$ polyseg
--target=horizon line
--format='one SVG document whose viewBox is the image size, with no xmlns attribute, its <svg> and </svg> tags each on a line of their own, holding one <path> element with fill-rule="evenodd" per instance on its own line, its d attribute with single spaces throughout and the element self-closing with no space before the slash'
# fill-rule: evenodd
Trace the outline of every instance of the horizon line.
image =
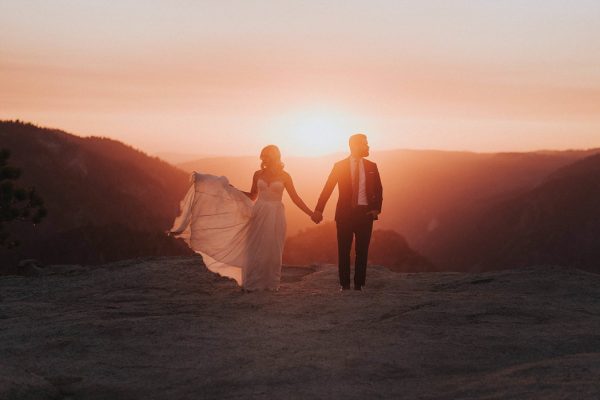
<svg viewBox="0 0 600 400">
<path fill-rule="evenodd" d="M 257 157 L 255 154 L 243 153 L 229 155 L 225 154 L 194 155 L 193 153 L 187 153 L 171 150 L 151 151 L 143 149 L 123 140 L 101 134 L 89 134 L 85 135 L 70 132 L 63 129 L 54 127 L 41 125 L 34 122 L 25 121 L 18 118 L 14 119 L 6 119 L 0 118 L 0 123 L 19 123 L 25 125 L 30 125 L 42 129 L 57 131 L 84 139 L 97 138 L 112 140 L 116 141 L 133 148 L 150 156 L 159 158 L 167 162 L 167 160 L 159 156 L 162 154 L 168 154 L 195 157 L 187 161 L 177 163 L 182 164 L 199 160 L 226 158 Z M 487 155 L 496 154 L 516 154 L 539 153 L 550 153 L 579 151 L 583 152 L 588 151 L 600 150 L 600 142 L 598 146 L 583 148 L 576 148 L 572 147 L 562 148 L 540 148 L 532 150 L 503 150 L 499 151 L 487 150 L 463 149 L 446 149 L 426 147 L 422 148 L 415 147 L 411 148 L 404 147 L 384 149 L 371 148 L 371 152 L 380 153 L 404 151 L 407 152 L 428 152 L 451 153 L 462 153 Z M 291 154 L 283 158 L 323 158 L 348 154 L 348 152 L 340 151 L 313 156 L 299 155 Z"/>
</svg>

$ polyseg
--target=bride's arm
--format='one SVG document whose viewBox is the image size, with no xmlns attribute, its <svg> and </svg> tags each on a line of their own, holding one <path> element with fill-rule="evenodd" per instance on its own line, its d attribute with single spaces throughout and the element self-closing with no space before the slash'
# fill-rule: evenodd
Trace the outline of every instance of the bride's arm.
<svg viewBox="0 0 600 400">
<path fill-rule="evenodd" d="M 251 188 L 250 192 L 243 192 L 244 194 L 252 200 L 255 200 L 258 192 L 257 185 L 258 176 L 260 171 L 256 171 L 254 174 Z"/>
<path fill-rule="evenodd" d="M 290 175 L 286 173 L 285 187 L 290 197 L 296 206 L 297 206 L 305 213 L 312 218 L 313 213 L 311 209 L 306 205 L 296 192 L 292 179 Z"/>
</svg>

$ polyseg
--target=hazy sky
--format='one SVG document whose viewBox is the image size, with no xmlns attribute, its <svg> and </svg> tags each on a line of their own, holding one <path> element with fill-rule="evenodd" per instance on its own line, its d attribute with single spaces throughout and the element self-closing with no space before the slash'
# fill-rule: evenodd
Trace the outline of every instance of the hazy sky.
<svg viewBox="0 0 600 400">
<path fill-rule="evenodd" d="M 346 150 L 346 136 L 359 130 L 368 134 L 373 148 L 430 148 L 487 151 L 600 147 L 600 1 L 571 0 L 425 1 L 250 1 L 96 1 L 90 0 L 56 1 L 0 0 L 0 119 L 20 119 L 85 135 L 99 135 L 117 138 L 150 153 L 171 152 L 210 154 L 254 154 L 266 143 L 280 144 L 285 154 L 307 155 Z"/>
</svg>

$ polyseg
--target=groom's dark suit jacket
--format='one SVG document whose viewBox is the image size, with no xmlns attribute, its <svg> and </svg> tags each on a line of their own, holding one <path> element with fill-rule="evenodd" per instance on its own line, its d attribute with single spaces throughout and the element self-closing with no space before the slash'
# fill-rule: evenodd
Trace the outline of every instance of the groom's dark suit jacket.
<svg viewBox="0 0 600 400">
<path fill-rule="evenodd" d="M 316 210 L 322 212 L 336 185 L 338 185 L 339 195 L 335 216 L 335 221 L 343 221 L 351 218 L 353 206 L 352 202 L 353 196 L 353 189 L 351 172 L 350 157 L 335 163 L 317 203 Z M 365 175 L 365 182 L 368 205 L 368 210 L 376 210 L 381 212 L 382 204 L 382 186 L 379 173 L 376 164 L 368 160 L 363 159 Z"/>
</svg>

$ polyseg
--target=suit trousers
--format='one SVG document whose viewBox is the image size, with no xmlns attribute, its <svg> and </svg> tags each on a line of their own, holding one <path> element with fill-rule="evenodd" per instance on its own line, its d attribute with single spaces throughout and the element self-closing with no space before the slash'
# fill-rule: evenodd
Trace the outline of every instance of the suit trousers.
<svg viewBox="0 0 600 400">
<path fill-rule="evenodd" d="M 340 285 L 345 288 L 350 287 L 350 256 L 353 239 L 355 238 L 355 260 L 354 283 L 355 288 L 360 288 L 365 285 L 366 277 L 366 271 L 368 256 L 368 250 L 372 233 L 373 219 L 372 215 L 366 213 L 369 211 L 368 206 L 358 206 L 353 208 L 347 217 L 342 220 L 336 221 L 338 246 L 338 261 Z"/>
</svg>

